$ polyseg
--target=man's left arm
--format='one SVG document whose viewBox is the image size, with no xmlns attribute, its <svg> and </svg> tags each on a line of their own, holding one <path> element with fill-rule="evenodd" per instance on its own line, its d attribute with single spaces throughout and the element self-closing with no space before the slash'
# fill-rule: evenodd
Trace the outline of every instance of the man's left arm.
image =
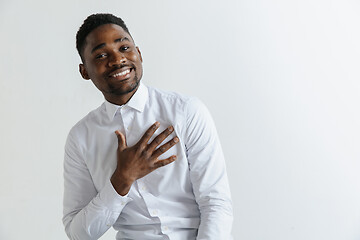
<svg viewBox="0 0 360 240">
<path fill-rule="evenodd" d="M 201 220 L 198 233 L 197 240 L 220 240 L 228 240 L 232 239 L 231 234 L 231 229 L 233 218 L 231 196 L 227 176 L 225 162 L 218 136 L 212 119 L 206 107 L 198 99 L 193 99 L 188 102 L 186 113 L 186 139 L 185 143 L 186 147 L 190 170 L 190 176 L 196 200 L 199 206 L 201 216 Z"/>
</svg>

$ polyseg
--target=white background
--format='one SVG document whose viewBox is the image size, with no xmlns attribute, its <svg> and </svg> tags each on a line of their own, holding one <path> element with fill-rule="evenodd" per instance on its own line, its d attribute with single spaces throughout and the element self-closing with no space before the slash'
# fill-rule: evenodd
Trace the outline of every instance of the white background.
<svg viewBox="0 0 360 240">
<path fill-rule="evenodd" d="M 0 0 L 0 104 L 1 114 L 0 135 L 0 240 L 27 239 L 66 239 L 61 220 L 63 183 L 62 174 L 63 148 L 68 131 L 79 119 L 102 103 L 103 97 L 90 81 L 83 81 L 78 72 L 79 59 L 75 47 L 75 34 L 82 22 L 89 14 L 97 12 L 110 12 L 122 17 L 126 22 L 144 57 L 144 82 L 149 85 L 198 97 L 208 106 L 215 120 L 225 153 L 234 204 L 234 239 L 259 240 L 360 240 L 360 93 L 360 2 L 355 0 L 243 0 L 122 1 L 68 0 L 57 1 L 35 0 Z M 114 239 L 114 231 L 110 230 L 102 239 Z"/>
</svg>

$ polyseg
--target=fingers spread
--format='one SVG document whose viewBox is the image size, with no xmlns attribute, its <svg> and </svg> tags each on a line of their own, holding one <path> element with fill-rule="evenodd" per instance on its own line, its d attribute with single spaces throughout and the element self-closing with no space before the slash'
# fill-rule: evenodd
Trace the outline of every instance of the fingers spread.
<svg viewBox="0 0 360 240">
<path fill-rule="evenodd" d="M 160 134 L 155 138 L 154 139 L 148 146 L 148 150 L 151 152 L 153 152 L 156 148 L 157 147 L 171 134 L 174 130 L 173 126 L 170 126 L 166 129 Z"/>
<path fill-rule="evenodd" d="M 179 141 L 178 137 L 174 137 L 174 138 L 158 148 L 159 149 L 156 149 L 152 155 L 153 158 L 156 159 L 165 152 L 167 151 L 173 146 L 177 143 L 179 142 Z"/>
<path fill-rule="evenodd" d="M 174 155 L 166 159 L 162 160 L 158 160 L 158 161 L 154 163 L 154 168 L 156 169 L 158 168 L 169 164 L 176 160 L 177 157 Z"/>
<path fill-rule="evenodd" d="M 160 124 L 159 122 L 155 122 L 144 134 L 138 143 L 143 146 L 147 146 L 146 145 L 151 137 L 152 137 L 156 130 L 159 128 Z"/>
</svg>

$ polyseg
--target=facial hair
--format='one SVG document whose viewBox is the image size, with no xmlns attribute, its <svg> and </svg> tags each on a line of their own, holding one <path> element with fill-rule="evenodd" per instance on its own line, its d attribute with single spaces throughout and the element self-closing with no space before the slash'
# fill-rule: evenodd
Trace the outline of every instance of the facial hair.
<svg viewBox="0 0 360 240">
<path fill-rule="evenodd" d="M 135 75 L 134 80 L 134 82 L 130 84 L 130 86 L 126 89 L 119 88 L 114 86 L 109 86 L 109 93 L 113 94 L 114 95 L 121 96 L 129 93 L 134 91 L 138 87 L 140 82 L 139 78 Z"/>
</svg>

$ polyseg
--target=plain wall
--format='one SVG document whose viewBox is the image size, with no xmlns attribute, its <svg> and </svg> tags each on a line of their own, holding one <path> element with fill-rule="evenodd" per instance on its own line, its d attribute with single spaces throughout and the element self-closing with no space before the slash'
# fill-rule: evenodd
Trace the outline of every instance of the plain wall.
<svg viewBox="0 0 360 240">
<path fill-rule="evenodd" d="M 359 109 L 360 71 L 360 2 L 355 0 L 193 0 L 171 1 L 161 0 L 123 1 L 67 0 L 57 1 L 35 0 L 2 0 L 0 4 L 0 106 L 1 112 L 0 137 L 0 240 L 29 239 L 66 239 L 62 223 L 63 163 L 63 150 L 67 133 L 74 124 L 103 101 L 103 97 L 90 81 L 83 81 L 78 72 L 79 58 L 75 49 L 75 34 L 82 22 L 89 14 L 97 12 L 110 12 L 122 17 L 126 22 L 137 44 L 141 49 L 144 61 L 144 82 L 149 85 L 198 97 L 207 105 L 214 118 L 225 153 L 234 206 L 233 234 L 235 239 L 258 240 L 360 240 L 360 113 Z M 114 239 L 114 230 L 109 230 L 102 239 Z"/>
</svg>

